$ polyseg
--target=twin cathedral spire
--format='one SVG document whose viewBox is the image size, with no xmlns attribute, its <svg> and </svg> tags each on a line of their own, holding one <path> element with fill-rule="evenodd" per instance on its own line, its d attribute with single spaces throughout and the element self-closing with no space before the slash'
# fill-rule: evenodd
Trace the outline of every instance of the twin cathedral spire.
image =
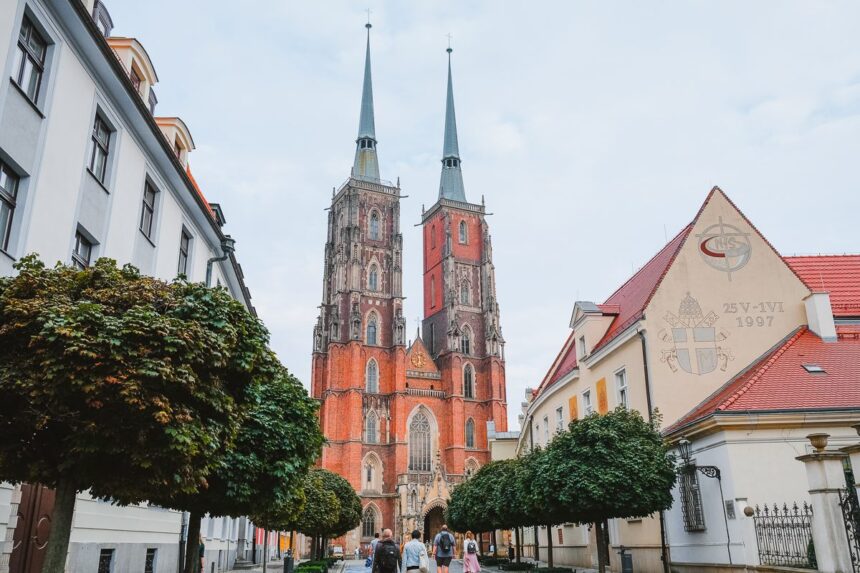
<svg viewBox="0 0 860 573">
<path fill-rule="evenodd" d="M 353 177 L 377 182 L 380 178 L 375 129 L 370 48 L 370 34 L 371 24 L 367 22 L 367 43 L 358 135 L 356 141 L 356 150 L 353 171 Z M 447 199 L 467 203 L 466 199 L 459 152 L 455 110 L 454 103 L 451 63 L 451 54 L 453 50 L 449 46 L 448 51 L 448 68 L 447 91 L 441 174 L 439 192 L 439 199 Z"/>
</svg>

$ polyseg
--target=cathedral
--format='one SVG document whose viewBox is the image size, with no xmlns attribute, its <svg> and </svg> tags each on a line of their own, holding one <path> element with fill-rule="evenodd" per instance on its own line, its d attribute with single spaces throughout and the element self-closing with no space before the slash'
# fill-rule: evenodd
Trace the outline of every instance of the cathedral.
<svg viewBox="0 0 860 573">
<path fill-rule="evenodd" d="M 468 201 L 463 181 L 454 106 L 450 47 L 448 51 L 447 96 L 440 184 L 436 203 L 422 212 L 423 242 L 423 323 L 413 341 L 407 339 L 402 286 L 403 241 L 400 226 L 401 185 L 381 179 L 374 115 L 370 51 L 369 23 L 358 135 L 353 166 L 348 180 L 334 191 L 328 211 L 322 301 L 313 336 L 312 393 L 321 403 L 320 420 L 327 442 L 320 465 L 347 478 L 363 500 L 362 524 L 342 540 L 346 553 L 367 545 L 377 531 L 389 526 L 399 538 L 418 528 L 426 537 L 438 531 L 451 490 L 489 460 L 488 429 L 507 431 L 504 347 L 496 295 L 491 239 L 483 205 Z"/>
</svg>

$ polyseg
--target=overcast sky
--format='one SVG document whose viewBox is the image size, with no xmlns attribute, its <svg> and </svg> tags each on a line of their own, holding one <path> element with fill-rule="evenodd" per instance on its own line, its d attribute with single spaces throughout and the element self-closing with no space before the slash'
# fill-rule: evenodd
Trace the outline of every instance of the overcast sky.
<svg viewBox="0 0 860 573">
<path fill-rule="evenodd" d="M 353 158 L 363 72 L 366 8 L 372 8 L 372 56 L 377 135 L 382 178 L 401 181 L 405 296 L 411 337 L 422 309 L 420 212 L 437 198 L 443 131 L 447 34 L 452 33 L 455 97 L 467 198 L 474 203 L 486 198 L 506 346 L 509 416 L 513 428 L 525 387 L 538 385 L 568 333 L 568 318 L 576 299 L 601 302 L 693 217 L 712 185 L 719 185 L 781 253 L 839 253 L 860 251 L 860 3 L 824 1 L 790 2 L 504 2 L 499 0 L 442 2 L 219 0 L 105 0 L 115 23 L 114 34 L 138 37 L 150 54 L 158 74 L 158 115 L 179 115 L 188 124 L 197 146 L 189 162 L 209 201 L 222 203 L 257 310 L 271 331 L 273 346 L 285 364 L 307 384 L 314 323 L 321 297 L 326 215 L 332 189 L 347 179 Z"/>
</svg>

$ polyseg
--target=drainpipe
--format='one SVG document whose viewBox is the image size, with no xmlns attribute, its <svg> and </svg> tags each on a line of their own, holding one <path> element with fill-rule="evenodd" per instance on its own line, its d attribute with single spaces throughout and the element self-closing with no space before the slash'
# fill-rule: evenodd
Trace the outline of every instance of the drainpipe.
<svg viewBox="0 0 860 573">
<path fill-rule="evenodd" d="M 653 410 L 650 380 L 645 333 L 642 329 L 638 333 L 641 343 L 647 406 L 649 423 L 652 419 L 653 415 Z M 664 511 L 659 512 L 660 531 L 661 559 L 664 573 L 670 573 L 669 556 L 669 552 L 666 540 L 666 532 Z"/>
<path fill-rule="evenodd" d="M 220 245 L 223 253 L 221 257 L 215 257 L 211 258 L 207 261 L 207 265 L 205 282 L 205 286 L 209 287 L 211 282 L 213 263 L 220 262 L 227 260 L 235 248 L 235 240 L 229 235 L 224 235 Z"/>
</svg>

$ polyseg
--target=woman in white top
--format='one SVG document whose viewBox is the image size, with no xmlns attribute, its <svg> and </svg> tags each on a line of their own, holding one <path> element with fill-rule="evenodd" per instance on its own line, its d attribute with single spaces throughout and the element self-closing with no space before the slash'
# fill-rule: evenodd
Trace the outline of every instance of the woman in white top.
<svg viewBox="0 0 860 573">
<path fill-rule="evenodd" d="M 463 544 L 463 560 L 465 573 L 480 573 L 481 569 L 478 559 L 478 555 L 480 555 L 480 550 L 479 545 L 471 531 L 466 531 L 465 538 Z"/>
</svg>

